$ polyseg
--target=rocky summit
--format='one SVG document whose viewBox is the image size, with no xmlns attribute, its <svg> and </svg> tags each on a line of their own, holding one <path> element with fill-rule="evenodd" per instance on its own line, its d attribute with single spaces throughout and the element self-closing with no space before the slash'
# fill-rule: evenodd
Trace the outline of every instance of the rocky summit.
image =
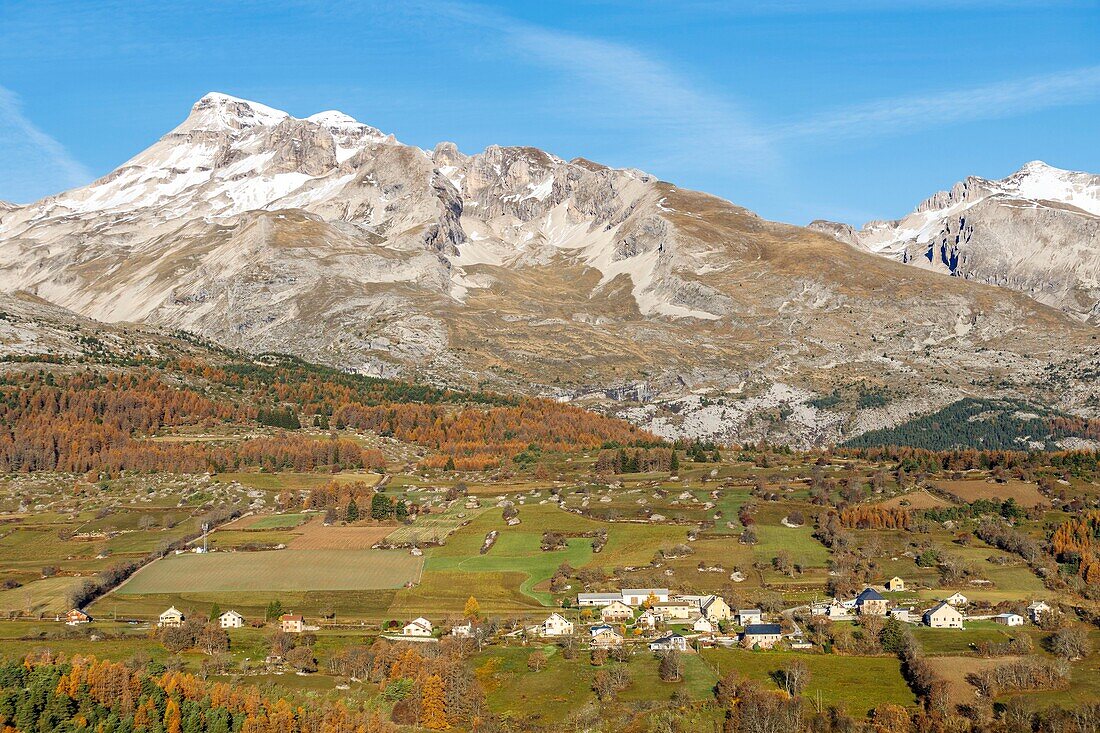
<svg viewBox="0 0 1100 733">
<path fill-rule="evenodd" d="M 267 106 L 215 93 L 200 98 L 182 124 L 110 174 L 90 184 L 25 206 L 0 206 L 0 290 L 27 294 L 95 320 L 185 330 L 248 352 L 284 352 L 362 373 L 552 396 L 624 416 L 660 435 L 783 442 L 803 446 L 831 443 L 933 411 L 965 397 L 1014 397 L 1089 416 L 1099 409 L 1091 382 L 1100 358 L 1097 318 L 1096 179 L 1030 167 L 1002 183 L 971 178 L 899 222 L 872 224 L 860 232 L 837 225 L 806 228 L 770 222 L 721 198 L 679 188 L 636 169 L 614 169 L 580 158 L 568 161 L 534 148 L 493 146 L 469 156 L 447 142 L 425 151 L 335 111 L 298 119 Z M 1034 190 L 1037 179 L 1066 181 L 1072 196 Z"/>
</svg>

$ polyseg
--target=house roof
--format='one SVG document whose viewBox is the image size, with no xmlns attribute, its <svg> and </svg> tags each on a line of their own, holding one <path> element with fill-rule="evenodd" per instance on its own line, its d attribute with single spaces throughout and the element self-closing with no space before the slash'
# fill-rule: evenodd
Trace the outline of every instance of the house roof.
<svg viewBox="0 0 1100 733">
<path fill-rule="evenodd" d="M 856 597 L 856 604 L 859 605 L 868 600 L 881 601 L 886 600 L 879 592 L 872 588 L 866 588 Z"/>
<path fill-rule="evenodd" d="M 620 592 L 622 596 L 633 595 L 668 595 L 670 591 L 666 588 L 640 588 L 636 589 L 624 589 Z"/>
<path fill-rule="evenodd" d="M 1028 610 L 1031 610 L 1045 608 L 1049 608 L 1049 604 L 1044 601 L 1041 600 L 1030 603 L 1028 606 Z"/>
<path fill-rule="evenodd" d="M 946 601 L 942 601 L 924 613 L 927 615 L 933 615 L 946 608 L 961 616 L 961 613 L 952 605 Z"/>
<path fill-rule="evenodd" d="M 751 624 L 745 627 L 745 635 L 778 635 L 782 633 L 780 624 Z"/>
<path fill-rule="evenodd" d="M 751 609 L 738 609 L 737 614 L 740 615 L 762 615 L 761 609 L 755 608 Z"/>
<path fill-rule="evenodd" d="M 559 613 L 555 612 L 549 615 L 546 620 L 547 622 L 553 619 L 559 619 L 568 623 L 568 620 L 563 616 Z"/>
<path fill-rule="evenodd" d="M 618 636 L 618 632 L 614 630 L 615 629 L 608 625 L 598 625 L 590 628 L 590 634 L 594 636 L 605 631 Z"/>
<path fill-rule="evenodd" d="M 283 614 L 280 618 L 281 621 L 304 621 L 304 617 L 302 615 L 292 614 Z"/>
<path fill-rule="evenodd" d="M 650 643 L 654 644 L 669 643 L 675 639 L 684 639 L 686 638 L 677 633 L 671 633 L 671 634 L 661 637 Z"/>
<path fill-rule="evenodd" d="M 1014 613 L 1008 612 L 1010 613 L 1002 613 L 993 617 L 996 618 L 1009 618 L 1014 617 L 1024 619 L 1020 614 Z"/>
<path fill-rule="evenodd" d="M 581 593 L 577 595 L 579 600 L 621 600 L 622 596 L 622 593 Z"/>
<path fill-rule="evenodd" d="M 243 618 L 243 616 L 234 610 L 229 610 L 221 614 L 219 618 L 232 617 Z"/>
<path fill-rule="evenodd" d="M 182 617 L 183 614 L 177 609 L 173 606 L 172 606 L 161 614 L 161 617 L 178 615 Z"/>
<path fill-rule="evenodd" d="M 668 601 L 658 602 L 653 607 L 684 607 L 695 608 L 696 604 L 689 601 L 675 600 Z"/>
</svg>

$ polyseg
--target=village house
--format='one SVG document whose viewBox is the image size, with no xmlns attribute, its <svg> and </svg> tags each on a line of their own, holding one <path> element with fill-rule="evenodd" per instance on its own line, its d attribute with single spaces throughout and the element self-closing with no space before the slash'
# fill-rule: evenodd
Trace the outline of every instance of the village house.
<svg viewBox="0 0 1100 733">
<path fill-rule="evenodd" d="M 602 607 L 600 612 L 602 620 L 606 622 L 628 622 L 633 620 L 634 616 L 634 612 L 632 608 L 620 601 L 616 601 L 606 606 Z"/>
<path fill-rule="evenodd" d="M 888 592 L 900 592 L 905 591 L 905 583 L 903 579 L 897 576 L 895 576 L 886 582 L 885 587 Z"/>
<path fill-rule="evenodd" d="M 660 615 L 651 609 L 648 609 L 639 616 L 635 622 L 636 627 L 644 629 L 655 629 L 660 621 Z"/>
<path fill-rule="evenodd" d="M 782 636 L 781 626 L 778 624 L 765 624 L 760 623 L 746 625 L 742 638 L 742 645 L 747 648 L 753 648 L 768 649 L 773 647 L 781 640 Z"/>
<path fill-rule="evenodd" d="M 579 607 L 603 607 L 615 602 L 622 602 L 622 593 L 580 593 L 577 598 Z"/>
<path fill-rule="evenodd" d="M 1014 613 L 1003 613 L 992 617 L 992 621 L 1008 626 L 1021 626 L 1025 624 L 1026 620 L 1022 615 Z"/>
<path fill-rule="evenodd" d="M 700 611 L 704 617 L 715 623 L 722 621 L 727 621 L 731 619 L 733 614 L 731 608 L 722 597 L 714 595 L 704 597 L 699 606 Z"/>
<path fill-rule="evenodd" d="M 558 613 L 552 613 L 539 627 L 541 635 L 550 637 L 559 636 L 566 636 L 574 634 L 574 624 Z"/>
<path fill-rule="evenodd" d="M 74 608 L 67 612 L 64 617 L 66 624 L 72 626 L 88 623 L 92 621 L 92 618 L 82 610 Z"/>
<path fill-rule="evenodd" d="M 713 633 L 715 629 L 715 625 L 710 620 L 705 617 L 699 616 L 701 617 L 694 618 L 691 622 L 693 631 L 708 634 Z"/>
<path fill-rule="evenodd" d="M 244 619 L 242 615 L 233 610 L 229 610 L 219 616 L 218 621 L 220 628 L 224 629 L 237 628 L 242 628 L 244 625 Z"/>
<path fill-rule="evenodd" d="M 667 622 L 672 621 L 684 621 L 697 614 L 698 606 L 690 601 L 676 600 L 659 602 L 653 605 L 653 610 L 660 615 L 663 620 Z"/>
<path fill-rule="evenodd" d="M 763 616 L 762 609 L 754 608 L 752 609 L 739 609 L 736 614 L 736 623 L 741 626 L 744 627 L 754 624 L 762 624 Z"/>
<path fill-rule="evenodd" d="M 473 624 L 470 620 L 466 622 L 454 625 L 451 629 L 450 634 L 452 637 L 467 638 L 473 636 Z"/>
<path fill-rule="evenodd" d="M 283 614 L 280 618 L 280 623 L 282 631 L 286 633 L 300 633 L 304 632 L 305 622 L 303 615 L 293 614 Z"/>
<path fill-rule="evenodd" d="M 888 612 L 888 616 L 902 622 L 909 622 L 913 621 L 911 608 L 895 607 Z"/>
<path fill-rule="evenodd" d="M 1030 603 L 1027 608 L 1027 613 L 1032 622 L 1036 624 L 1040 623 L 1043 614 L 1052 612 L 1052 607 L 1044 601 L 1041 600 Z"/>
<path fill-rule="evenodd" d="M 923 614 L 923 622 L 928 626 L 934 628 L 963 628 L 963 616 L 954 606 L 946 602 L 941 602 Z"/>
<path fill-rule="evenodd" d="M 160 614 L 157 626 L 163 628 L 174 628 L 182 626 L 185 619 L 184 615 L 177 609 L 173 606 Z"/>
<path fill-rule="evenodd" d="M 623 643 L 623 637 L 609 625 L 599 625 L 590 628 L 590 643 L 593 648 L 608 648 L 621 646 Z"/>
<path fill-rule="evenodd" d="M 633 607 L 639 606 L 648 601 L 657 603 L 661 603 L 669 601 L 669 590 L 660 588 L 642 588 L 640 589 L 623 589 L 621 592 L 621 601 L 627 605 Z"/>
<path fill-rule="evenodd" d="M 687 638 L 677 633 L 673 633 L 650 642 L 648 646 L 651 651 L 687 651 L 689 647 Z"/>
<path fill-rule="evenodd" d="M 944 599 L 944 602 L 956 607 L 960 606 L 964 606 L 968 604 L 968 598 L 959 592 L 957 592 Z"/>
<path fill-rule="evenodd" d="M 401 632 L 402 636 L 425 638 L 433 635 L 434 629 L 430 621 L 422 617 L 418 617 L 408 624 L 404 626 Z"/>
<path fill-rule="evenodd" d="M 858 614 L 863 615 L 885 615 L 888 609 L 888 602 L 880 593 L 872 588 L 865 588 L 857 597 L 855 601 L 855 606 Z"/>
</svg>

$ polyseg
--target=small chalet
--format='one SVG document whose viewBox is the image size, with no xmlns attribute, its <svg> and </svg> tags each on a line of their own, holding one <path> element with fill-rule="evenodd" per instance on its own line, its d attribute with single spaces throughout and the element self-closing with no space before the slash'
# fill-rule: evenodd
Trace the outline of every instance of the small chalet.
<svg viewBox="0 0 1100 733">
<path fill-rule="evenodd" d="M 655 640 L 649 643 L 649 649 L 653 651 L 688 651 L 688 640 L 683 636 L 677 633 L 673 633 Z"/>
<path fill-rule="evenodd" d="M 900 592 L 905 591 L 905 583 L 903 579 L 897 576 L 895 576 L 887 581 L 885 585 L 886 590 L 890 592 Z"/>
<path fill-rule="evenodd" d="M 923 614 L 923 622 L 928 626 L 934 628 L 952 628 L 963 629 L 963 616 L 954 606 L 947 602 L 941 602 Z"/>
<path fill-rule="evenodd" d="M 157 627 L 168 628 L 181 627 L 185 619 L 184 615 L 177 609 L 173 606 L 160 614 Z"/>
<path fill-rule="evenodd" d="M 771 648 L 781 640 L 782 636 L 781 626 L 778 624 L 749 624 L 745 629 L 742 635 L 742 645 L 747 648 L 755 648 L 766 649 Z"/>
<path fill-rule="evenodd" d="M 739 609 L 736 614 L 736 621 L 738 625 L 745 627 L 754 624 L 762 624 L 763 616 L 762 609 L 754 608 L 752 609 Z"/>
<path fill-rule="evenodd" d="M 1027 608 L 1027 613 L 1033 623 L 1040 623 L 1042 614 L 1049 613 L 1054 609 L 1044 601 L 1041 600 L 1030 603 Z"/>
<path fill-rule="evenodd" d="M 945 602 L 957 607 L 960 606 L 964 606 L 968 604 L 968 598 L 959 592 L 957 592 L 944 599 Z"/>
<path fill-rule="evenodd" d="M 616 601 L 606 606 L 602 607 L 600 614 L 603 621 L 608 622 L 628 622 L 633 620 L 634 614 L 633 609 L 621 601 Z"/>
<path fill-rule="evenodd" d="M 473 636 L 473 624 L 470 620 L 466 622 L 452 626 L 450 633 L 451 637 L 467 638 Z"/>
<path fill-rule="evenodd" d="M 281 630 L 286 633 L 301 633 L 304 631 L 305 623 L 303 615 L 294 614 L 283 614 L 280 619 Z"/>
<path fill-rule="evenodd" d="M 568 636 L 574 634 L 574 624 L 558 613 L 552 613 L 539 627 L 541 635 L 550 637 L 563 636 Z"/>
<path fill-rule="evenodd" d="M 714 632 L 716 625 L 705 617 L 696 617 L 692 622 L 692 628 L 694 632 L 710 634 Z"/>
<path fill-rule="evenodd" d="M 991 621 L 1008 626 L 1023 626 L 1026 622 L 1025 617 L 1019 614 L 1013 613 L 1003 613 L 992 617 Z"/>
<path fill-rule="evenodd" d="M 244 627 L 244 619 L 242 615 L 232 609 L 222 614 L 218 617 L 219 626 L 223 629 L 240 628 Z"/>
<path fill-rule="evenodd" d="M 401 636 L 417 637 L 424 638 L 433 636 L 434 629 L 430 621 L 422 617 L 418 617 L 404 627 L 401 632 Z"/>
<path fill-rule="evenodd" d="M 880 593 L 872 588 L 865 588 L 857 597 L 855 601 L 855 606 L 858 614 L 863 615 L 885 615 L 888 609 L 888 602 Z"/>
<path fill-rule="evenodd" d="M 593 648 L 605 648 L 618 647 L 622 645 L 624 640 L 622 636 L 610 626 L 606 625 L 600 625 L 590 628 L 590 643 Z"/>
<path fill-rule="evenodd" d="M 74 608 L 67 612 L 64 618 L 67 625 L 75 626 L 76 625 L 88 623 L 92 621 L 92 618 L 82 610 Z"/>
<path fill-rule="evenodd" d="M 635 623 L 635 627 L 646 629 L 655 629 L 661 619 L 659 615 L 651 609 L 648 609 L 641 614 L 637 619 Z"/>
</svg>

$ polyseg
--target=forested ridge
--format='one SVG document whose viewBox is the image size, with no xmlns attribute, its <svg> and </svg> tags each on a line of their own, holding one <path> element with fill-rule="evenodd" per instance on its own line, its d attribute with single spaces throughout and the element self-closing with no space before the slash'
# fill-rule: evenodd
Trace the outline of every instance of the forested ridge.
<svg viewBox="0 0 1100 733">
<path fill-rule="evenodd" d="M 236 357 L 202 359 L 189 355 L 176 358 L 107 359 L 108 364 L 48 359 L 11 364 L 0 376 L 0 472 L 64 471 L 115 474 L 123 470 L 195 472 L 260 468 L 266 470 L 295 470 L 379 468 L 385 464 L 382 453 L 341 435 L 344 429 L 368 431 L 429 447 L 439 453 L 424 459 L 427 466 L 484 469 L 531 448 L 562 451 L 597 448 L 605 444 L 650 445 L 661 441 L 625 422 L 546 399 L 509 397 L 348 374 L 287 357 L 269 355 L 252 361 Z M 201 443 L 150 441 L 160 432 L 182 427 L 211 428 L 228 426 L 277 429 L 271 434 L 239 440 L 214 440 Z"/>
</svg>

